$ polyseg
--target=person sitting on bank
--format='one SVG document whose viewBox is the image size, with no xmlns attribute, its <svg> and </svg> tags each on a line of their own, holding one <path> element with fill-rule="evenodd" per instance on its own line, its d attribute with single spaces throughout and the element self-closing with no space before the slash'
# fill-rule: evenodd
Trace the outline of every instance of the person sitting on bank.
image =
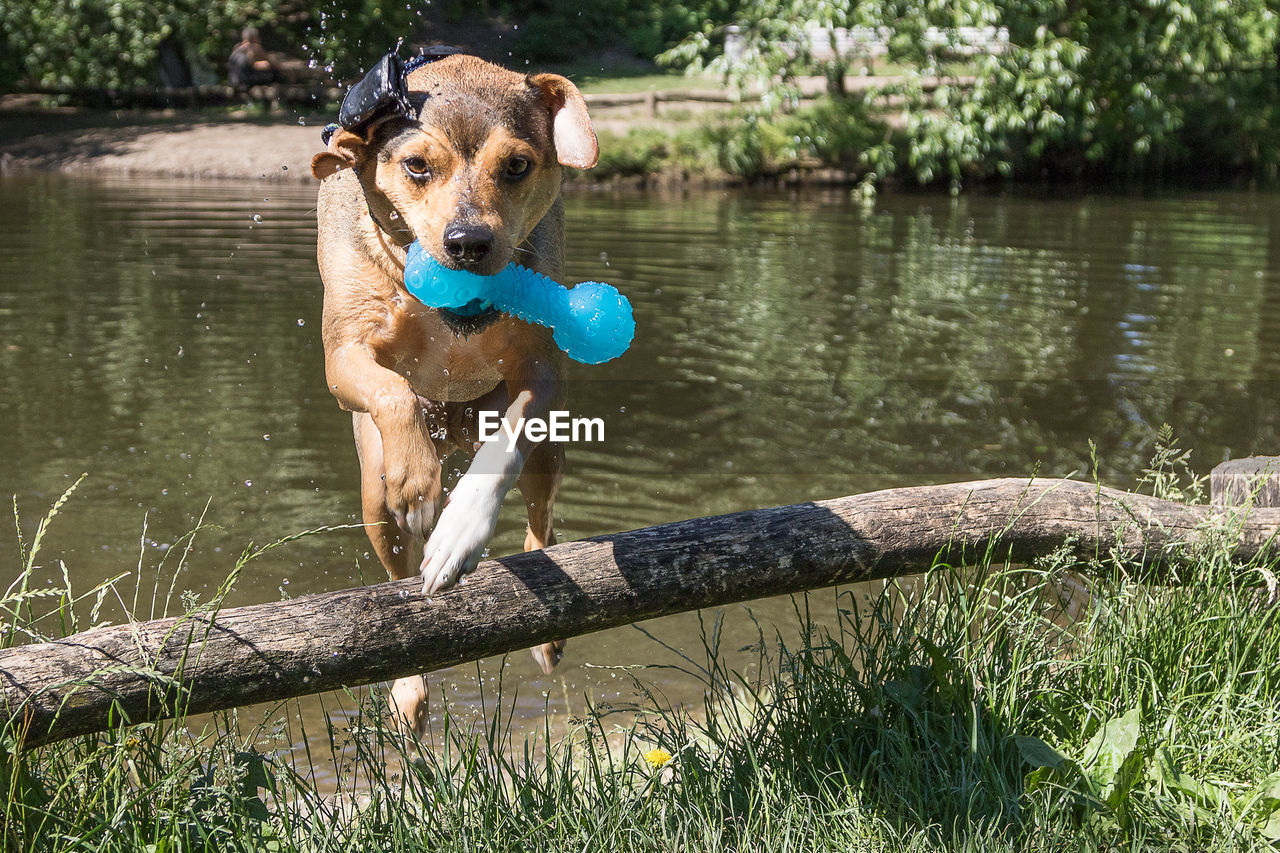
<svg viewBox="0 0 1280 853">
<path fill-rule="evenodd" d="M 243 28 L 240 41 L 233 49 L 227 62 L 229 82 L 238 91 L 243 92 L 256 85 L 269 85 L 276 82 L 279 76 L 277 70 L 269 58 L 260 41 L 258 30 L 252 26 Z"/>
</svg>

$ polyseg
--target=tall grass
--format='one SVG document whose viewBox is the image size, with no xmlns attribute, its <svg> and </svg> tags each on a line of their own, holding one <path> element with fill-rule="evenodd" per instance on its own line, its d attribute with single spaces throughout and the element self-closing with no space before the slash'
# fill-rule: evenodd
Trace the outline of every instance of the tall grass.
<svg viewBox="0 0 1280 853">
<path fill-rule="evenodd" d="M 27 751 L 0 750 L 0 783 L 6 786 L 4 837 L 9 849 L 119 851 L 258 850 L 856 851 L 863 850 L 1274 850 L 1280 829 L 1280 609 L 1259 605 L 1258 579 L 1271 565 L 1233 565 L 1224 545 L 1179 566 L 1176 584 L 1151 586 L 1132 580 L 1132 567 L 1109 555 L 1090 568 L 1087 590 L 1066 550 L 1032 566 L 1009 565 L 995 549 L 966 570 L 940 563 L 924 576 L 840 593 L 834 619 L 809 612 L 818 598 L 796 598 L 803 639 L 788 643 L 761 627 L 759 677 L 745 678 L 724 665 L 715 622 L 686 664 L 707 686 L 702 708 L 671 707 L 650 693 L 637 716 L 616 730 L 612 714 L 588 714 L 567 737 L 553 738 L 551 719 L 529 733 L 499 694 L 478 728 L 447 715 L 428 750 L 408 745 L 388 726 L 376 695 L 307 739 L 309 755 L 291 759 L 275 728 L 239 725 L 235 714 L 220 715 L 196 734 L 182 721 L 123 729 Z M 1145 482 L 1167 493 L 1179 487 L 1168 454 Z M 336 793 L 317 783 L 314 766 L 336 761 L 345 780 Z"/>
</svg>

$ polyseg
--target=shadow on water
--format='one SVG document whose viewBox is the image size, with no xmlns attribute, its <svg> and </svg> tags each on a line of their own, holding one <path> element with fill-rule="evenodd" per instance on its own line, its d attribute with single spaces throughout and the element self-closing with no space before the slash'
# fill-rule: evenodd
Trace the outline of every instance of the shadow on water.
<svg viewBox="0 0 1280 853">
<path fill-rule="evenodd" d="M 1094 439 L 1107 484 L 1129 484 L 1151 453 L 1157 428 L 1167 421 L 1204 470 L 1224 457 L 1277 451 L 1280 341 L 1280 195 L 1220 192 L 1138 198 L 888 197 L 864 208 L 841 192 L 624 194 L 601 191 L 570 196 L 567 277 L 615 283 L 635 304 L 639 334 L 627 355 L 602 367 L 572 366 L 569 397 L 572 414 L 605 419 L 605 442 L 572 446 L 555 520 L 562 541 L 693 517 L 899 486 L 1007 475 L 1088 473 Z M 208 599 L 248 541 L 266 543 L 310 528 L 358 523 L 358 475 L 346 417 L 326 392 L 320 336 L 321 289 L 315 263 L 314 188 L 304 185 L 5 175 L 0 213 L 0 436 L 0 488 L 34 519 L 83 471 L 90 475 L 51 533 L 41 582 L 60 576 L 60 559 L 81 588 L 141 564 L 145 587 L 168 588 L 154 567 L 201 519 L 218 526 L 199 533 L 177 591 Z M 522 685 L 516 716 L 581 710 L 585 697 L 625 700 L 615 667 L 646 664 L 669 698 L 688 698 L 693 688 L 664 681 L 676 656 L 624 628 L 577 640 L 557 673 L 545 678 L 525 653 L 433 676 L 463 707 L 504 669 Z M 383 573 L 359 528 L 307 537 L 254 560 L 227 601 L 234 606 L 381 580 Z M 524 534 L 518 501 L 507 501 L 492 548 L 495 555 L 519 551 Z M 693 615 L 655 622 L 649 629 L 675 649 L 696 641 Z M 750 645 L 753 630 L 745 610 L 733 607 L 726 632 Z M 786 623 L 790 606 L 777 601 L 753 604 L 756 619 Z M 16 554 L 12 528 L 0 533 L 0 553 Z M 320 704 L 303 702 L 301 714 L 318 715 Z"/>
</svg>

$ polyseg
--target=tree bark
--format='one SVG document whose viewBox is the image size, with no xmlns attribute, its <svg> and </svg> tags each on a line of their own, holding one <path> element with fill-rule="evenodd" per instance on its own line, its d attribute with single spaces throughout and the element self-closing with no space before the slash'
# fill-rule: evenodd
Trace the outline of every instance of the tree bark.
<svg viewBox="0 0 1280 853">
<path fill-rule="evenodd" d="M 1270 456 L 1253 456 L 1223 462 L 1213 468 L 1210 475 L 1211 493 L 1211 503 L 1217 505 L 1241 505 L 1250 502 L 1259 507 L 1280 507 L 1280 457 Z"/>
<path fill-rule="evenodd" d="M 178 618 L 98 628 L 55 642 L 0 650 L 0 699 L 13 732 L 28 746 L 179 713 L 204 712 L 394 678 L 650 618 L 768 596 L 922 572 L 940 557 L 954 564 L 980 559 L 991 548 L 994 558 L 1027 561 L 1069 543 L 1081 559 L 1115 550 L 1150 569 L 1155 580 L 1171 562 L 1191 558 L 1206 536 L 1221 543 L 1223 529 L 1237 559 L 1250 560 L 1269 548 L 1280 526 L 1280 509 L 1253 508 L 1244 519 L 1221 507 L 1181 505 L 1073 481 L 1005 479 L 883 491 L 863 495 L 696 519 L 573 542 L 483 563 L 466 584 L 427 598 L 416 581 L 399 581 Z"/>
</svg>

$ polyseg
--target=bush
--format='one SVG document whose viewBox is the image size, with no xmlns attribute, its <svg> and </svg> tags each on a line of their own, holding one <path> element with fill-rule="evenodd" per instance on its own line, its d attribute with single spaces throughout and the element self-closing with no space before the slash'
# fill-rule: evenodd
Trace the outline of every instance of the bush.
<svg viewBox="0 0 1280 853">
<path fill-rule="evenodd" d="M 868 169 L 866 155 L 883 136 L 883 124 L 870 118 L 861 100 L 825 98 L 791 112 L 771 115 L 757 111 L 732 114 L 708 127 L 705 133 L 706 144 L 713 150 L 717 165 L 730 174 L 750 180 L 772 177 L 796 166 L 818 164 L 855 171 Z"/>
<path fill-rule="evenodd" d="M 5 0 L 0 3 L 0 44 L 4 49 L 4 58 L 0 59 L 0 84 L 11 86 L 23 79 L 40 86 L 60 88 L 134 88 L 158 83 L 158 57 L 161 43 L 167 39 L 187 53 L 187 60 L 202 60 L 220 70 L 245 23 L 269 22 L 275 18 L 277 0 L 221 0 L 211 3 L 192 0 Z"/>
<path fill-rule="evenodd" d="M 867 154 L 882 176 L 899 170 L 920 183 L 948 182 L 955 186 L 971 176 L 1050 174 L 1136 177 L 1180 169 L 1270 169 L 1280 145 L 1280 127 L 1272 118 L 1280 93 L 1277 64 L 1280 22 L 1267 0 L 1190 0 L 1178 3 L 1142 3 L 967 0 L 943 4 L 914 0 L 850 4 L 833 0 L 798 0 L 782 5 L 759 4 L 743 7 L 740 23 L 745 43 L 739 61 L 731 62 L 722 54 L 721 28 L 710 22 L 660 59 L 720 71 L 738 85 L 754 84 L 784 95 L 771 98 L 769 121 L 778 121 L 795 76 L 815 68 L 808 46 L 811 24 L 832 32 L 843 27 L 877 28 L 888 48 L 887 58 L 902 74 L 881 92 L 899 99 L 906 122 L 900 137 Z M 975 54 L 965 42 L 967 27 L 1008 34 L 1004 46 Z M 844 69 L 823 68 L 837 80 Z"/>
</svg>

